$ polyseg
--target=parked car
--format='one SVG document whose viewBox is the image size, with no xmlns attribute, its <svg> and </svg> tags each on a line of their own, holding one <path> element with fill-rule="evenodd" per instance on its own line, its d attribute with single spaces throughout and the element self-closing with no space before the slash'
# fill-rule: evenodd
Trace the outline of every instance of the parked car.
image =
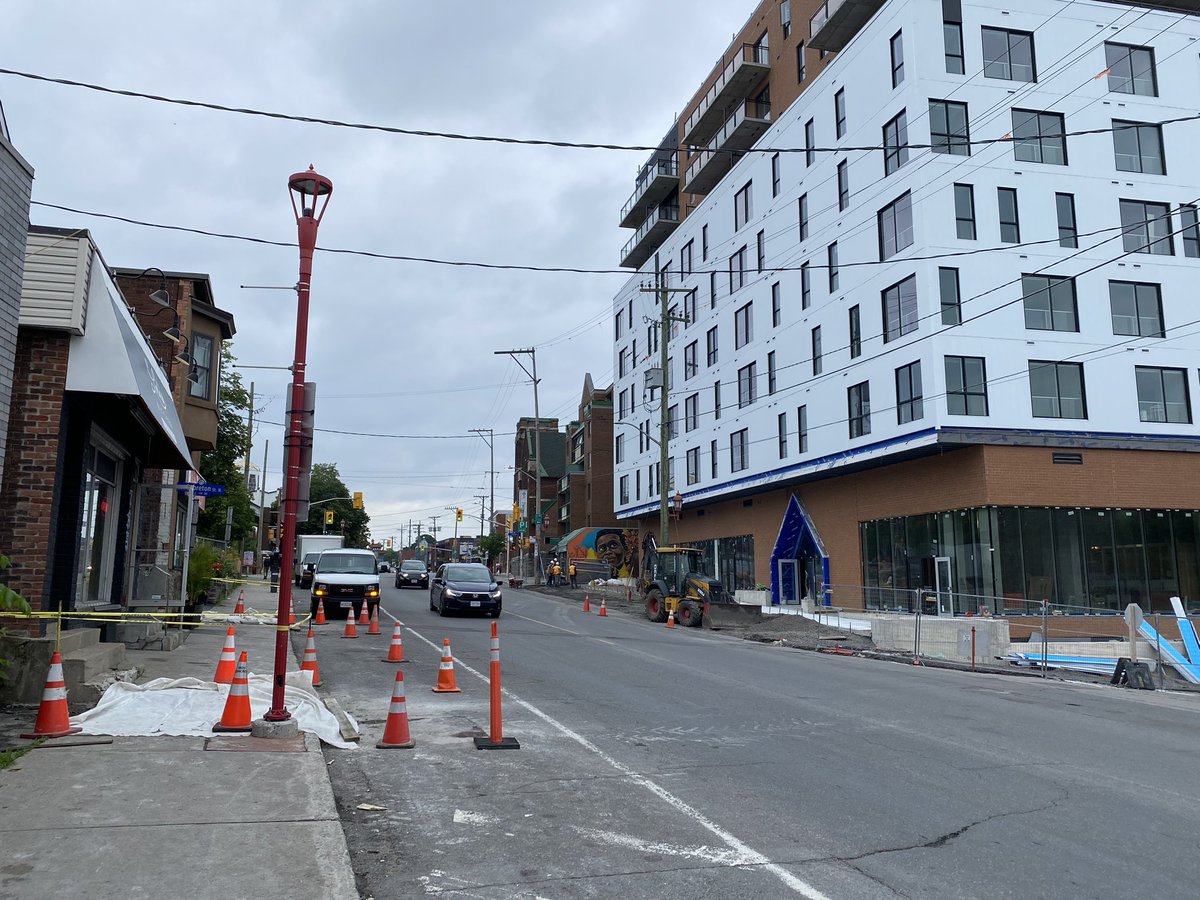
<svg viewBox="0 0 1200 900">
<path fill-rule="evenodd" d="M 430 588 L 430 608 L 443 616 L 452 611 L 476 611 L 490 614 L 494 619 L 501 615 L 502 601 L 501 588 L 485 565 L 474 563 L 451 563 L 440 566 L 434 576 Z"/>
<path fill-rule="evenodd" d="M 424 563 L 419 560 L 403 560 L 395 572 L 395 587 L 400 588 L 408 586 L 416 586 L 422 588 L 429 588 L 429 573 Z"/>
<path fill-rule="evenodd" d="M 316 563 L 320 556 L 322 551 L 313 551 L 305 554 L 303 559 L 297 566 L 294 580 L 294 584 L 299 587 L 303 588 L 311 586 Z"/>
<path fill-rule="evenodd" d="M 387 573 L 391 571 L 390 563 L 385 560 L 380 560 L 378 564 L 378 569 L 380 573 Z"/>
<path fill-rule="evenodd" d="M 368 614 L 377 606 L 379 598 L 379 580 L 377 563 L 374 554 L 370 550 L 338 549 L 321 552 L 313 576 L 313 586 L 311 598 L 311 612 L 315 618 L 318 601 L 323 601 L 327 618 L 344 618 L 348 614 L 359 616 L 364 602 L 368 607 Z"/>
</svg>

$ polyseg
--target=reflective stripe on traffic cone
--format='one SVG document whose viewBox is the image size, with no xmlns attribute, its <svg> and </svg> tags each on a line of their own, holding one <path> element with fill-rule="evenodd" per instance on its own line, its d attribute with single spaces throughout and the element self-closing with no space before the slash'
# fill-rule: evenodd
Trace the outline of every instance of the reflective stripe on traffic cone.
<svg viewBox="0 0 1200 900">
<path fill-rule="evenodd" d="M 234 611 L 234 615 L 241 615 L 245 614 L 244 597 L 244 589 L 240 590 L 238 599 Z"/>
<path fill-rule="evenodd" d="M 356 638 L 358 637 L 356 624 L 352 609 L 347 612 L 345 629 L 342 638 Z"/>
<path fill-rule="evenodd" d="M 372 614 L 369 621 L 368 635 L 376 635 L 381 633 L 379 621 L 379 608 L 377 604 L 372 611 Z"/>
<path fill-rule="evenodd" d="M 234 626 L 230 625 L 228 629 L 224 645 L 220 655 L 218 665 L 213 680 L 219 684 L 230 684 L 235 676 L 237 661 Z"/>
<path fill-rule="evenodd" d="M 447 637 L 444 641 L 443 652 L 439 666 L 437 684 L 431 689 L 435 692 L 462 692 L 456 687 L 453 665 L 453 659 L 450 645 L 450 641 Z"/>
<path fill-rule="evenodd" d="M 402 642 L 402 626 L 398 621 L 394 627 L 388 654 L 382 661 L 400 663 L 405 661 L 404 656 Z"/>
<path fill-rule="evenodd" d="M 369 626 L 368 603 L 364 598 L 361 608 L 361 612 L 358 624 L 366 626 Z"/>
<path fill-rule="evenodd" d="M 322 625 L 327 623 L 322 599 L 318 599 L 317 613 L 313 624 Z"/>
<path fill-rule="evenodd" d="M 602 617 L 606 617 L 607 615 L 605 601 L 602 597 L 601 604 L 599 610 L 598 615 Z"/>
<path fill-rule="evenodd" d="M 296 618 L 295 614 L 294 607 L 289 607 L 289 619 L 288 623 L 289 627 L 296 624 Z"/>
<path fill-rule="evenodd" d="M 672 629 L 676 627 L 674 612 L 672 609 L 669 613 L 668 619 L 666 623 L 666 627 Z"/>
<path fill-rule="evenodd" d="M 583 605 L 582 612 L 591 612 L 590 603 L 590 598 L 588 594 L 585 594 L 585 599 Z"/>
<path fill-rule="evenodd" d="M 32 732 L 19 735 L 22 739 L 43 738 L 56 738 L 78 733 L 83 730 L 80 726 L 70 726 L 66 689 L 63 672 L 61 653 L 56 649 L 52 654 L 42 699 Z"/>
<path fill-rule="evenodd" d="M 312 671 L 312 683 L 314 687 L 322 685 L 321 682 L 315 647 L 314 634 L 313 629 L 310 627 L 308 631 L 306 647 L 303 653 L 301 671 Z"/>
<path fill-rule="evenodd" d="M 411 738 L 408 721 L 402 671 L 397 670 L 392 697 L 382 739 L 375 745 L 379 749 L 408 749 L 415 746 L 415 741 Z"/>
<path fill-rule="evenodd" d="M 251 708 L 248 687 L 247 651 L 242 651 L 237 664 L 236 672 L 229 692 L 221 719 L 213 728 L 213 732 L 251 732 Z"/>
</svg>

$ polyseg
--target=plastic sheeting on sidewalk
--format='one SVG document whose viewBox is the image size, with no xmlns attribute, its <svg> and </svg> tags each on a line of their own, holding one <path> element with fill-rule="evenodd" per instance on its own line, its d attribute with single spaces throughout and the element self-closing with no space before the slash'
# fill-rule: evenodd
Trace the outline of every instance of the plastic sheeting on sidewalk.
<svg viewBox="0 0 1200 900">
<path fill-rule="evenodd" d="M 220 720 L 229 687 L 191 677 L 174 679 L 159 678 L 141 685 L 118 681 L 108 687 L 96 707 L 71 718 L 71 722 L 82 727 L 84 733 L 120 736 L 212 736 L 212 726 Z M 292 671 L 287 673 L 285 685 L 285 705 L 301 730 L 315 735 L 327 744 L 343 749 L 354 749 L 356 745 L 342 738 L 338 722 L 313 689 L 306 673 Z M 270 708 L 272 685 L 271 676 L 250 674 L 249 684 L 252 718 L 260 718 Z"/>
</svg>

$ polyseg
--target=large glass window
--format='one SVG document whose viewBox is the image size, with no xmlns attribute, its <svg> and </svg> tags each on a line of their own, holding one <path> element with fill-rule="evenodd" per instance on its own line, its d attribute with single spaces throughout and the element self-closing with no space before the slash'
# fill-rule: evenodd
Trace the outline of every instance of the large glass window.
<svg viewBox="0 0 1200 900">
<path fill-rule="evenodd" d="M 848 160 L 843 160 L 837 164 L 836 175 L 837 175 L 838 203 L 839 210 L 843 211 L 848 208 L 850 200 L 850 190 L 848 172 Z"/>
<path fill-rule="evenodd" d="M 971 155 L 968 111 L 967 103 L 944 100 L 929 100 L 929 109 L 932 152 L 946 154 L 967 156 Z"/>
<path fill-rule="evenodd" d="M 689 448 L 686 453 L 686 477 L 688 485 L 696 484 L 699 480 L 699 448 Z"/>
<path fill-rule="evenodd" d="M 816 144 L 815 133 L 815 123 L 813 119 L 809 119 L 805 124 L 804 129 L 805 166 L 810 167 L 815 161 L 815 148 Z"/>
<path fill-rule="evenodd" d="M 752 316 L 752 303 L 748 303 L 735 312 L 735 349 L 739 349 L 753 339 Z"/>
<path fill-rule="evenodd" d="M 827 259 L 828 287 L 831 294 L 835 292 L 839 289 L 839 281 L 840 271 L 838 261 L 838 246 L 836 241 L 827 246 Z"/>
<path fill-rule="evenodd" d="M 870 399 L 869 382 L 863 382 L 849 388 L 847 392 L 848 408 L 849 438 L 861 437 L 870 433 L 871 429 L 870 416 Z"/>
<path fill-rule="evenodd" d="M 788 456 L 787 425 L 787 412 L 780 412 L 777 417 L 778 439 L 778 453 L 780 459 L 784 459 Z"/>
<path fill-rule="evenodd" d="M 939 267 L 939 282 L 941 313 L 941 320 L 944 325 L 958 325 L 962 322 L 959 274 L 958 268 L 944 267 Z"/>
<path fill-rule="evenodd" d="M 897 32 L 890 40 L 891 74 L 892 88 L 897 87 L 904 79 L 904 56 L 902 32 Z"/>
<path fill-rule="evenodd" d="M 736 472 L 744 470 L 748 467 L 748 429 L 742 429 L 730 435 L 730 449 L 731 471 Z"/>
<path fill-rule="evenodd" d="M 1168 204 L 1162 203 L 1123 199 L 1119 201 L 1121 223 L 1123 230 L 1123 249 L 1127 252 L 1135 252 L 1156 255 L 1173 255 L 1172 227 Z"/>
<path fill-rule="evenodd" d="M 1139 408 L 1139 419 L 1144 422 L 1190 424 L 1192 420 L 1186 370 L 1173 368 L 1135 367 L 1135 375 Z"/>
<path fill-rule="evenodd" d="M 822 368 L 822 349 L 821 326 L 815 326 L 811 331 L 811 344 L 812 372 L 813 376 L 821 374 Z"/>
<path fill-rule="evenodd" d="M 956 226 L 957 237 L 962 240 L 976 240 L 976 231 L 973 186 L 969 184 L 953 184 Z"/>
<path fill-rule="evenodd" d="M 802 455 L 808 452 L 808 447 L 807 409 L 805 404 L 797 408 L 798 444 L 798 452 Z"/>
<path fill-rule="evenodd" d="M 194 361 L 189 377 L 188 392 L 190 396 L 207 400 L 213 399 L 213 389 L 215 378 L 214 349 L 214 340 L 211 336 L 194 333 L 191 337 L 192 354 Z"/>
<path fill-rule="evenodd" d="M 861 322 L 860 307 L 856 304 L 849 309 L 849 332 L 850 338 L 849 347 L 850 357 L 853 359 L 861 355 L 862 350 L 861 341 Z"/>
<path fill-rule="evenodd" d="M 1000 187 L 997 190 L 1000 237 L 1001 242 L 1010 243 L 1020 243 L 1020 231 L 1017 192 L 1015 188 Z"/>
<path fill-rule="evenodd" d="M 1185 256 L 1191 258 L 1200 257 L 1200 222 L 1198 218 L 1196 204 L 1181 204 L 1179 208 L 1181 231 L 1181 235 Z"/>
<path fill-rule="evenodd" d="M 707 365 L 710 367 L 716 364 L 718 360 L 718 327 L 714 326 L 706 332 L 706 353 Z"/>
<path fill-rule="evenodd" d="M 889 342 L 918 329 L 919 321 L 917 299 L 916 276 L 912 275 L 902 281 L 883 290 L 881 294 L 883 317 L 884 343 Z"/>
<path fill-rule="evenodd" d="M 80 606 L 95 606 L 113 602 L 113 583 L 122 505 L 121 487 L 123 463 L 119 453 L 97 437 L 85 449 L 81 490 L 78 560 L 76 576 L 76 597 Z"/>
<path fill-rule="evenodd" d="M 757 399 L 757 365 L 753 362 L 738 370 L 738 408 L 743 408 L 752 404 Z"/>
<path fill-rule="evenodd" d="M 923 402 L 921 381 L 920 360 L 896 369 L 897 418 L 900 425 L 923 418 Z"/>
<path fill-rule="evenodd" d="M 1157 96 L 1154 48 L 1127 45 L 1116 43 L 1105 43 L 1109 91 L 1149 96 Z"/>
<path fill-rule="evenodd" d="M 1037 82 L 1033 36 L 1030 32 L 1014 31 L 984 26 L 982 33 L 984 68 L 984 77 L 1025 82 Z"/>
<path fill-rule="evenodd" d="M 1109 281 L 1109 288 L 1113 335 L 1132 335 L 1146 337 L 1164 337 L 1160 289 L 1158 284 Z"/>
<path fill-rule="evenodd" d="M 885 175 L 890 175 L 906 163 L 908 159 L 906 112 L 902 111 L 886 123 L 882 128 L 883 138 Z"/>
<path fill-rule="evenodd" d="M 953 415 L 987 416 L 988 412 L 985 359 L 978 357 L 945 356 L 945 365 L 947 413 Z"/>
<path fill-rule="evenodd" d="M 1083 368 L 1082 364 L 1076 363 L 1030 360 L 1028 366 L 1033 417 L 1083 419 L 1087 418 Z"/>
<path fill-rule="evenodd" d="M 752 182 L 747 182 L 742 188 L 735 193 L 734 202 L 735 231 L 747 224 L 752 216 Z"/>
<path fill-rule="evenodd" d="M 698 428 L 698 410 L 699 394 L 691 394 L 685 400 L 685 431 L 690 432 Z"/>
<path fill-rule="evenodd" d="M 911 193 L 907 192 L 883 208 L 877 215 L 877 223 L 880 257 L 881 261 L 888 259 L 913 243 L 913 221 L 911 205 Z"/>
<path fill-rule="evenodd" d="M 1022 275 L 1022 284 L 1025 324 L 1028 329 L 1078 332 L 1078 322 L 1074 279 L 1069 277 L 1042 275 Z"/>
<path fill-rule="evenodd" d="M 845 89 L 841 88 L 835 93 L 834 100 L 835 124 L 835 137 L 840 138 L 846 134 L 847 122 Z"/>
<path fill-rule="evenodd" d="M 1061 165 L 1067 165 L 1067 155 L 1064 116 L 1059 113 L 1014 108 L 1011 112 L 1012 120 L 1012 131 L 1015 158 L 1020 161 Z"/>
<path fill-rule="evenodd" d="M 809 224 L 808 201 L 807 194 L 803 194 L 798 201 L 798 218 L 799 240 L 803 241 L 809 237 Z"/>
<path fill-rule="evenodd" d="M 1159 125 L 1117 120 L 1112 121 L 1116 170 L 1122 171 L 1160 175 L 1166 175 L 1161 128 Z"/>
<path fill-rule="evenodd" d="M 1067 248 L 1078 248 L 1078 237 L 1074 195 L 1067 193 L 1056 193 L 1056 210 L 1058 225 L 1058 235 L 1060 247 Z"/>
<path fill-rule="evenodd" d="M 960 22 L 948 22 L 943 22 L 945 62 L 945 69 L 948 74 L 965 74 L 965 62 L 963 50 L 963 41 L 962 26 Z"/>
</svg>

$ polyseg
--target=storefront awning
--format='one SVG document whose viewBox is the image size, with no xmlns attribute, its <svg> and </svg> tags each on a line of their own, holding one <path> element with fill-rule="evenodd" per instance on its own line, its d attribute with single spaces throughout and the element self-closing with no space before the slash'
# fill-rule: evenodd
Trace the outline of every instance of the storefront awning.
<svg viewBox="0 0 1200 900">
<path fill-rule="evenodd" d="M 147 463 L 158 467 L 191 469 L 192 463 L 183 428 L 173 402 L 168 381 L 144 336 L 104 266 L 103 260 L 96 253 L 90 272 L 85 330 L 83 335 L 72 337 L 68 360 L 66 389 L 70 391 L 121 395 L 137 401 L 153 421 L 154 427 Z"/>
</svg>

